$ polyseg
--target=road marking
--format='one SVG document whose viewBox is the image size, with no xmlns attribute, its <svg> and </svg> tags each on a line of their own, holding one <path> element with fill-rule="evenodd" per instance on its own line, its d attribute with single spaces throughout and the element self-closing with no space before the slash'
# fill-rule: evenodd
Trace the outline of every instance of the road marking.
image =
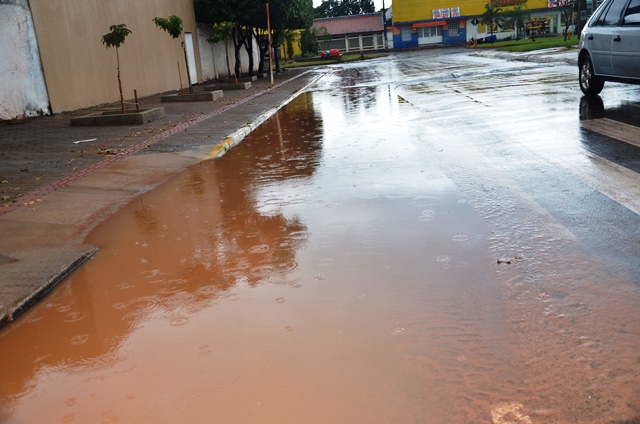
<svg viewBox="0 0 640 424">
<path fill-rule="evenodd" d="M 640 187 L 638 183 L 640 175 L 636 172 L 586 150 L 579 153 L 559 152 L 554 152 L 547 150 L 539 149 L 533 151 L 540 157 L 563 168 L 568 172 L 581 180 L 593 189 L 601 193 L 640 216 Z"/>
<path fill-rule="evenodd" d="M 640 148 L 640 128 L 632 125 L 606 118 L 587 120 L 581 121 L 581 125 L 585 128 L 598 133 L 624 142 Z"/>
<path fill-rule="evenodd" d="M 640 185 L 638 185 L 639 174 L 629 169 L 594 154 L 587 152 L 587 156 L 598 172 L 580 174 L 583 176 L 589 175 L 587 183 L 593 188 L 639 215 L 640 215 Z"/>
</svg>

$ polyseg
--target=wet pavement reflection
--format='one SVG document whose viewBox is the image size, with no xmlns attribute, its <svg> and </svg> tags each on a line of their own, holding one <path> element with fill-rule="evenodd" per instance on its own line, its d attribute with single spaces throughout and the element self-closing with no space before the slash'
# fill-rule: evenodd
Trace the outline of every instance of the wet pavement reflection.
<svg viewBox="0 0 640 424">
<path fill-rule="evenodd" d="M 421 63 L 407 61 L 407 69 L 390 59 L 373 66 L 339 66 L 310 92 L 302 94 L 221 159 L 202 163 L 133 202 L 90 234 L 87 241 L 101 250 L 46 299 L 0 333 L 0 422 L 120 423 L 462 423 L 609 422 L 608 417 L 626 417 L 637 403 L 636 351 L 639 324 L 633 313 L 637 298 L 623 269 L 613 276 L 576 245 L 576 237 L 513 184 L 518 149 L 525 143 L 529 152 L 541 155 L 548 140 L 531 135 L 522 116 L 516 145 L 462 154 L 463 143 L 482 132 L 485 143 L 499 143 L 485 133 L 487 106 L 497 98 L 515 108 L 507 89 L 491 93 L 476 80 L 457 81 L 456 72 L 484 72 L 475 59 L 458 65 L 443 58 L 447 71 L 424 79 Z M 552 106 L 573 117 L 572 124 L 559 131 L 569 138 L 581 132 L 575 110 L 580 97 L 557 88 L 570 83 L 559 71 L 550 75 L 557 94 L 552 103 L 524 100 L 535 111 Z M 528 70 L 503 68 L 511 83 L 529 86 L 535 78 Z M 606 409 L 590 402 L 592 395 L 610 403 L 613 392 L 623 404 Z M 500 169 L 490 167 L 488 152 L 510 158 Z M 626 290 L 625 302 L 597 284 L 607 278 L 608 288 Z M 447 97 L 446 91 L 465 89 L 465 96 Z M 576 136 L 565 150 L 582 145 Z M 475 126 L 459 124 L 468 117 Z M 616 367 L 606 358 L 616 356 Z M 600 394 L 595 379 L 605 387 Z"/>
</svg>

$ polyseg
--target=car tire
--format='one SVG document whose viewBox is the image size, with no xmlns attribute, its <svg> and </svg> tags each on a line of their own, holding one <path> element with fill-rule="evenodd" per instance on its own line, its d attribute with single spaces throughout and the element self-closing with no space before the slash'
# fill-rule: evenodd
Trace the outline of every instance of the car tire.
<svg viewBox="0 0 640 424">
<path fill-rule="evenodd" d="M 593 65 L 589 55 L 585 55 L 581 60 L 579 67 L 579 79 L 580 87 L 583 93 L 588 96 L 598 95 L 602 90 L 604 86 L 604 81 L 596 77 L 593 70 Z"/>
</svg>

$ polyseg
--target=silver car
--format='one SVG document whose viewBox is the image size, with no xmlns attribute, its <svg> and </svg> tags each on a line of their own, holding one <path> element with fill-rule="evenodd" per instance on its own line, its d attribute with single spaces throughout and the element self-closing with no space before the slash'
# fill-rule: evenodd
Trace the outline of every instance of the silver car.
<svg viewBox="0 0 640 424">
<path fill-rule="evenodd" d="M 578 63 L 580 88 L 585 95 L 597 95 L 602 91 L 605 81 L 611 81 L 635 84 L 640 84 L 640 0 L 605 0 L 589 19 L 580 36 Z"/>
</svg>

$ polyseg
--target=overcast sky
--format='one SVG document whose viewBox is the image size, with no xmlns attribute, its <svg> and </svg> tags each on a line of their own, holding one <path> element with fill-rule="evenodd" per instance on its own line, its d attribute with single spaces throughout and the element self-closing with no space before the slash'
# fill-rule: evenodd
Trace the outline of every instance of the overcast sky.
<svg viewBox="0 0 640 424">
<path fill-rule="evenodd" d="M 382 0 L 373 0 L 374 2 L 375 10 L 377 11 L 381 9 L 383 7 Z M 322 2 L 322 0 L 313 0 L 313 6 L 315 7 L 319 6 Z M 384 0 L 384 5 L 387 9 L 391 4 L 391 0 Z"/>
</svg>

